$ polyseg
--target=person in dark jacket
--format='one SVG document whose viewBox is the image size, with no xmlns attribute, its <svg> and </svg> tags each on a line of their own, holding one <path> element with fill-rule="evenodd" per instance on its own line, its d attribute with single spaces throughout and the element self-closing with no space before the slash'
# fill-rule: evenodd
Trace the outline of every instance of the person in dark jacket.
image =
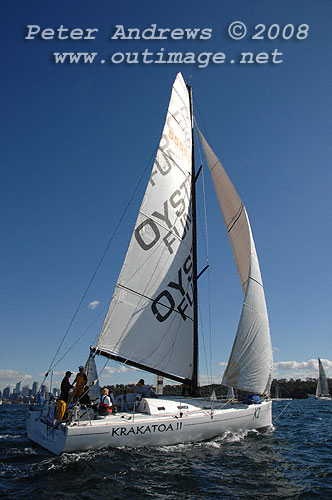
<svg viewBox="0 0 332 500">
<path fill-rule="evenodd" d="M 80 404 L 88 406 L 92 405 L 91 404 L 91 399 L 89 395 L 89 387 L 85 385 L 83 394 L 80 398 Z"/>
<path fill-rule="evenodd" d="M 69 394 L 70 389 L 73 387 L 70 382 L 69 380 L 73 372 L 67 371 L 61 383 L 61 386 L 60 399 L 66 402 L 67 403 L 68 402 Z"/>
</svg>

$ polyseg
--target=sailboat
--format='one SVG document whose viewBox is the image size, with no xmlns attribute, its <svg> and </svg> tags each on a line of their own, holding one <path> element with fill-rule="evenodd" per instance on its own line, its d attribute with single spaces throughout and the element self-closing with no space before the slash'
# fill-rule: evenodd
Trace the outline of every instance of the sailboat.
<svg viewBox="0 0 332 500">
<path fill-rule="evenodd" d="M 276 382 L 274 394 L 272 397 L 272 400 L 275 401 L 289 401 L 293 399 L 291 398 L 287 398 L 281 397 L 280 393 L 279 384 L 277 383 Z"/>
<path fill-rule="evenodd" d="M 235 399 L 234 387 L 233 389 L 233 387 L 229 387 L 227 392 L 227 396 L 225 397 L 230 400 Z"/>
<path fill-rule="evenodd" d="M 152 397 L 137 394 L 125 394 L 117 397 L 117 413 L 101 417 L 90 409 L 81 409 L 78 401 L 65 421 L 48 422 L 47 409 L 39 412 L 29 410 L 27 417 L 27 432 L 30 439 L 56 454 L 108 447 L 127 446 L 131 447 L 169 445 L 209 440 L 229 431 L 265 430 L 272 427 L 272 403 L 268 397 L 272 378 L 272 351 L 267 310 L 259 265 L 247 212 L 241 199 L 219 161 L 200 131 L 199 134 L 233 252 L 244 295 L 243 307 L 229 361 L 222 380 L 222 385 L 262 396 L 243 403 L 207 402 L 197 397 L 198 393 L 198 281 L 204 270 L 197 270 L 196 193 L 195 185 L 200 172 L 195 171 L 194 155 L 192 90 L 179 73 L 174 81 L 162 136 L 125 259 L 96 345 L 91 347 L 90 360 L 98 355 L 183 384 L 190 389 L 190 397 L 172 398 L 164 396 Z"/>
<path fill-rule="evenodd" d="M 318 359 L 319 375 L 318 377 L 315 396 L 315 399 L 332 400 L 332 398 L 329 392 L 327 379 L 325 371 L 321 361 L 319 357 Z"/>
</svg>

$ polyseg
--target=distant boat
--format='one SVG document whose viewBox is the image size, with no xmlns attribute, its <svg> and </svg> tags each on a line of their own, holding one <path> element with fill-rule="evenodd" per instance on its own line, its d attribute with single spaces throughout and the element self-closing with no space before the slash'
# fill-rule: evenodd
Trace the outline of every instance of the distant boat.
<svg viewBox="0 0 332 500">
<path fill-rule="evenodd" d="M 327 379 L 325 371 L 321 361 L 319 357 L 318 360 L 319 374 L 316 388 L 315 399 L 326 400 L 332 400 L 332 398 L 329 392 Z"/>
<path fill-rule="evenodd" d="M 231 400 L 235 398 L 234 388 L 233 387 L 229 387 L 228 390 L 227 395 L 227 399 L 230 399 Z"/>
<path fill-rule="evenodd" d="M 280 395 L 280 391 L 278 382 L 277 384 L 276 382 L 274 394 L 272 397 L 272 400 L 275 401 L 281 401 L 288 400 L 292 400 L 292 398 L 282 398 Z"/>
<path fill-rule="evenodd" d="M 178 398 L 148 397 L 143 394 L 124 394 L 117 398 L 118 412 L 105 416 L 96 415 L 93 410 L 81 409 L 79 402 L 70 411 L 66 421 L 49 420 L 49 406 L 39 414 L 32 407 L 27 416 L 27 432 L 30 439 L 56 454 L 108 447 L 128 446 L 132 447 L 168 445 L 207 440 L 229 431 L 263 430 L 272 426 L 272 402 L 259 397 L 236 404 L 209 402 L 195 398 L 198 394 L 198 280 L 207 267 L 197 272 L 196 218 L 196 195 L 195 184 L 200 171 L 195 172 L 193 135 L 192 94 L 179 72 L 173 86 L 166 121 L 156 157 L 121 272 L 96 346 L 91 348 L 92 356 L 100 355 L 139 369 L 179 382 L 189 388 L 190 396 Z M 218 159 L 198 130 L 224 220 L 236 263 L 244 295 L 242 312 L 229 361 L 222 380 L 223 385 L 256 394 L 269 394 L 272 370 L 272 351 L 266 303 L 259 265 L 248 216 L 243 203 Z"/>
<path fill-rule="evenodd" d="M 278 382 L 275 386 L 274 396 L 273 394 L 272 399 L 275 401 L 280 401 L 280 393 L 279 386 Z"/>
</svg>

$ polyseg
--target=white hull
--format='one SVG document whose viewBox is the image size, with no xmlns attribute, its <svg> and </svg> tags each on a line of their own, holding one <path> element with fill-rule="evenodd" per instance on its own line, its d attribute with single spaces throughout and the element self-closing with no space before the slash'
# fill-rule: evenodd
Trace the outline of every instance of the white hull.
<svg viewBox="0 0 332 500">
<path fill-rule="evenodd" d="M 133 447 L 172 445 L 188 442 L 197 442 L 211 439 L 228 431 L 234 431 L 262 430 L 272 426 L 272 404 L 270 400 L 257 405 L 247 405 L 237 404 L 232 407 L 216 409 L 203 409 L 181 402 L 153 399 L 142 399 L 146 406 L 156 404 L 165 409 L 165 414 L 153 414 L 124 412 L 93 420 L 86 420 L 74 421 L 69 424 L 62 423 L 57 426 L 40 418 L 40 411 L 29 410 L 27 417 L 27 431 L 29 439 L 42 446 L 58 456 L 63 452 L 76 452 L 107 447 L 118 447 L 122 446 Z M 174 411 L 175 405 L 180 405 L 181 410 Z M 173 412 L 167 411 L 173 406 Z"/>
</svg>

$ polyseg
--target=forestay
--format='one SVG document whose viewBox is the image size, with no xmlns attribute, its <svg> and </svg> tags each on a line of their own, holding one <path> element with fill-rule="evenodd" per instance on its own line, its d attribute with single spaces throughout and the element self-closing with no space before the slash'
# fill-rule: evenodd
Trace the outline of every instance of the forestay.
<svg viewBox="0 0 332 500">
<path fill-rule="evenodd" d="M 272 378 L 272 350 L 266 304 L 261 275 L 255 246 L 247 213 L 242 201 L 231 182 L 220 162 L 200 132 L 199 132 L 204 151 L 226 227 L 236 263 L 244 294 L 242 313 L 228 364 L 224 374 L 222 383 L 227 386 L 251 392 L 263 393 L 269 391 Z"/>
<path fill-rule="evenodd" d="M 190 106 L 188 92 L 181 74 L 178 74 L 173 86 L 166 121 L 152 171 L 121 272 L 102 329 L 96 348 L 110 354 L 113 358 L 135 366 L 139 366 L 148 371 L 165 374 L 172 378 L 191 379 L 193 358 L 192 239 L 191 208 L 191 158 L 192 148 Z"/>
</svg>

